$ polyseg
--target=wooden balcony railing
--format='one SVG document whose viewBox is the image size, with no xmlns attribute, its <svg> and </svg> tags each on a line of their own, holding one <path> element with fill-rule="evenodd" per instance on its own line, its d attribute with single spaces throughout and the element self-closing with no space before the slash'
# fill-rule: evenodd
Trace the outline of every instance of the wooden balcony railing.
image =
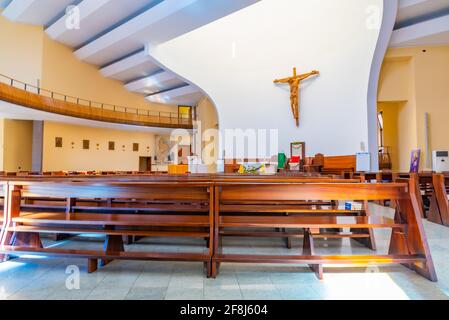
<svg viewBox="0 0 449 320">
<path fill-rule="evenodd" d="M 192 118 L 178 113 L 153 111 L 145 109 L 125 107 L 83 99 L 47 90 L 28 84 L 0 74 L 0 99 L 15 104 L 37 110 L 68 116 L 92 120 L 114 123 L 152 127 L 193 129 Z"/>
</svg>

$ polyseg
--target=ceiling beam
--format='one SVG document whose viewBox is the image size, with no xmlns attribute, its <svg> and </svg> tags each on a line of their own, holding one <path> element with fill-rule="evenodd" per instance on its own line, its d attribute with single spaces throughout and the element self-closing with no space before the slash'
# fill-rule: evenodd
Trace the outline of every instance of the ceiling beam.
<svg viewBox="0 0 449 320">
<path fill-rule="evenodd" d="M 158 103 L 164 103 L 189 104 L 193 102 L 197 102 L 202 94 L 200 89 L 192 85 L 187 85 L 182 87 L 150 95 L 146 97 L 147 101 Z M 182 98 L 185 97 L 185 99 Z"/>
<path fill-rule="evenodd" d="M 50 23 L 55 19 L 65 14 L 66 8 L 70 5 L 78 2 L 80 0 L 12 0 L 1 14 L 12 21 L 34 25 L 46 25 Z"/>
<path fill-rule="evenodd" d="M 136 68 L 147 63 L 152 62 L 151 58 L 147 55 L 144 50 L 138 52 L 127 57 L 121 59 L 115 62 L 100 69 L 103 76 L 108 77 L 113 77 L 117 75 L 130 69 Z M 156 65 L 154 71 L 156 71 L 159 69 Z"/>
<path fill-rule="evenodd" d="M 25 0 L 19 1 L 15 0 L 11 2 L 10 2 L 8 6 L 6 7 L 2 13 L 2 15 L 11 20 L 12 21 L 17 21 L 24 14 L 29 10 L 34 3 L 38 1 L 39 0 Z"/>
<path fill-rule="evenodd" d="M 413 42 L 415 42 L 420 39 L 436 35 L 447 32 L 449 32 L 449 15 L 433 19 L 395 30 L 393 33 L 390 45 L 394 47 L 406 46 Z"/>
<path fill-rule="evenodd" d="M 88 19 L 90 17 L 95 14 L 101 14 L 99 11 L 106 5 L 114 1 L 115 0 L 83 0 L 78 6 L 80 14 L 80 25 L 82 25 L 84 20 Z M 71 31 L 66 26 L 66 20 L 65 15 L 58 20 L 46 29 L 46 33 L 53 39 L 57 39 L 63 37 L 63 35 Z"/>
<path fill-rule="evenodd" d="M 166 87 L 163 85 L 170 81 L 177 81 L 178 79 L 173 73 L 166 71 L 162 71 L 150 76 L 127 83 L 125 86 L 129 91 L 140 91 L 146 89 L 150 91 L 149 94 L 155 93 L 161 91 Z"/>
<path fill-rule="evenodd" d="M 158 22 L 178 11 L 199 0 L 166 0 L 155 6 L 134 18 L 86 45 L 75 51 L 75 55 L 82 60 L 88 60 L 93 55 L 109 47 L 122 40 L 126 39 Z"/>
</svg>

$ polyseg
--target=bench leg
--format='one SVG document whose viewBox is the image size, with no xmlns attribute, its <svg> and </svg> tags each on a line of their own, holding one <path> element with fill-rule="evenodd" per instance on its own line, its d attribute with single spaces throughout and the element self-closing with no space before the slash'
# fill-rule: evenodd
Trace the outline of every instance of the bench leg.
<svg viewBox="0 0 449 320">
<path fill-rule="evenodd" d="M 24 247 L 37 248 L 43 248 L 39 233 L 32 233 L 18 232 L 13 234 L 12 241 L 12 246 Z"/>
<path fill-rule="evenodd" d="M 134 242 L 133 236 L 123 236 L 122 235 L 124 244 L 128 245 L 132 245 Z"/>
<path fill-rule="evenodd" d="M 92 273 L 96 271 L 98 267 L 98 260 L 96 259 L 88 259 L 88 273 Z"/>
<path fill-rule="evenodd" d="M 442 225 L 443 225 L 443 222 L 441 218 L 440 212 L 437 201 L 436 200 L 435 194 L 432 194 L 431 198 L 430 196 L 430 205 L 429 210 L 427 216 L 428 221 Z"/>
<path fill-rule="evenodd" d="M 61 241 L 66 240 L 74 236 L 70 234 L 61 234 L 57 233 L 59 234 L 55 234 L 50 238 L 54 241 Z"/>
<path fill-rule="evenodd" d="M 212 273 L 213 273 L 212 267 L 214 263 L 211 261 L 207 261 L 209 262 L 204 262 L 204 270 L 207 277 L 208 278 L 214 278 Z"/>
<path fill-rule="evenodd" d="M 413 270 L 417 273 L 431 281 L 435 282 L 437 281 L 437 277 L 430 251 L 425 234 L 423 230 L 422 219 L 419 210 L 418 205 L 409 199 L 401 199 L 397 201 L 397 209 L 395 215 L 395 221 L 405 221 L 410 227 L 404 231 L 393 229 L 390 242 L 390 254 L 403 254 L 407 255 L 412 254 L 419 254 L 425 256 L 425 261 L 408 264 L 403 265 Z"/>
<path fill-rule="evenodd" d="M 368 236 L 365 238 L 353 238 L 354 241 L 358 242 L 372 250 L 376 252 L 377 248 L 374 235 L 374 230 L 372 229 L 352 229 L 351 232 L 355 234 L 363 234 Z M 366 216 L 370 216 L 369 205 L 368 201 L 364 201 L 363 204 L 363 208 Z"/>
<path fill-rule="evenodd" d="M 10 244 L 13 246 L 21 247 L 36 248 L 43 248 L 39 233 L 32 233 L 18 232 L 14 233 L 8 232 L 5 242 L 6 244 Z M 1 256 L 1 261 L 7 261 L 15 257 L 7 254 Z"/>
<path fill-rule="evenodd" d="M 4 240 L 5 245 L 12 245 L 13 237 L 13 233 L 11 232 L 7 232 L 5 236 L 5 242 Z M 11 255 L 5 254 L 1 254 L 0 257 L 0 261 L 4 262 L 9 260 L 13 257 Z"/>
<path fill-rule="evenodd" d="M 107 235 L 106 238 L 104 245 L 104 250 L 106 253 L 111 252 L 120 252 L 124 251 L 123 237 L 118 235 Z M 101 266 L 104 266 L 112 262 L 112 260 L 102 259 L 100 263 Z"/>
<path fill-rule="evenodd" d="M 286 245 L 288 249 L 292 249 L 292 239 L 291 237 L 287 237 L 286 240 Z"/>
<path fill-rule="evenodd" d="M 312 256 L 315 255 L 313 237 L 309 229 L 305 229 L 304 231 L 303 250 L 303 255 L 308 255 Z M 321 264 L 312 264 L 308 266 L 315 272 L 315 273 L 318 279 L 322 280 L 323 278 L 323 268 Z"/>
<path fill-rule="evenodd" d="M 374 251 L 378 250 L 377 249 L 375 241 L 374 232 L 372 229 L 352 229 L 351 232 L 355 234 L 360 234 L 367 235 L 367 237 L 365 238 L 351 238 L 351 240 L 353 240 L 361 244 Z"/>
<path fill-rule="evenodd" d="M 219 273 L 221 263 L 212 261 L 211 264 L 210 278 L 215 278 L 217 277 Z"/>
</svg>

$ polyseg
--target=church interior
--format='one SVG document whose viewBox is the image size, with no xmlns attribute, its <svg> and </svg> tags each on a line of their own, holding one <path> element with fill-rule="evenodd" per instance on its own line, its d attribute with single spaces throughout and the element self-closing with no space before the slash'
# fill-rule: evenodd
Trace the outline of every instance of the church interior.
<svg viewBox="0 0 449 320">
<path fill-rule="evenodd" d="M 0 0 L 0 300 L 449 300 L 449 138 L 445 130 L 449 120 L 449 0 L 321 0 L 212 0 Z"/>
</svg>

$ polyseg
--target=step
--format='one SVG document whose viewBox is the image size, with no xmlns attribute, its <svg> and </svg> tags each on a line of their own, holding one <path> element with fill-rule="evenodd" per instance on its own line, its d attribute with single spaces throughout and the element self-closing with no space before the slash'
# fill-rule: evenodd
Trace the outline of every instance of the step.
<svg viewBox="0 0 449 320">
<path fill-rule="evenodd" d="M 229 254 L 222 254 L 213 258 L 214 261 L 219 262 L 250 263 L 279 263 L 302 264 L 337 264 L 360 265 L 381 264 L 403 264 L 421 262 L 425 262 L 425 257 L 422 255 L 353 255 L 331 256 L 299 256 L 277 255 L 251 255 Z"/>
<path fill-rule="evenodd" d="M 369 217 L 365 216 L 359 217 L 309 217 L 287 216 L 271 217 L 273 216 L 221 216 L 219 222 L 219 227 L 240 227 L 263 228 L 346 228 L 405 228 L 405 225 L 397 223 L 392 219 L 384 217 Z"/>
<path fill-rule="evenodd" d="M 60 257 L 83 258 L 91 258 L 113 260 L 117 259 L 120 260 L 146 260 L 169 261 L 201 261 L 206 262 L 211 260 L 208 254 L 188 253 L 171 253 L 149 252 L 108 252 L 92 250 L 82 250 L 53 248 L 34 248 L 5 246 L 0 246 L 0 253 L 18 255 L 40 255 Z"/>
<path fill-rule="evenodd" d="M 194 231 L 190 232 L 182 231 L 183 232 L 171 231 L 157 231 L 135 230 L 109 230 L 87 229 L 75 229 L 71 228 L 69 229 L 52 227 L 40 226 L 17 226 L 8 228 L 8 231 L 13 232 L 38 233 L 63 234 L 89 234 L 112 235 L 134 236 L 151 237 L 180 237 L 203 238 L 209 238 L 209 233 L 205 232 L 198 232 Z"/>
<path fill-rule="evenodd" d="M 257 232 L 239 231 L 220 231 L 220 236 L 237 237 L 249 237 L 282 238 L 303 238 L 304 236 L 303 234 L 287 232 L 261 232 L 255 231 Z M 369 234 L 346 233 L 338 232 L 333 233 L 326 233 L 314 234 L 312 238 L 370 238 Z"/>
<path fill-rule="evenodd" d="M 210 225 L 209 216 L 177 215 L 155 215 L 133 214 L 113 214 L 91 213 L 74 213 L 71 218 L 67 219 L 65 213 L 40 212 L 40 213 L 27 214 L 19 217 L 13 218 L 12 221 L 16 223 L 33 224 L 31 223 L 66 225 L 98 225 L 131 226 L 169 226 L 192 227 L 209 227 Z"/>
</svg>

